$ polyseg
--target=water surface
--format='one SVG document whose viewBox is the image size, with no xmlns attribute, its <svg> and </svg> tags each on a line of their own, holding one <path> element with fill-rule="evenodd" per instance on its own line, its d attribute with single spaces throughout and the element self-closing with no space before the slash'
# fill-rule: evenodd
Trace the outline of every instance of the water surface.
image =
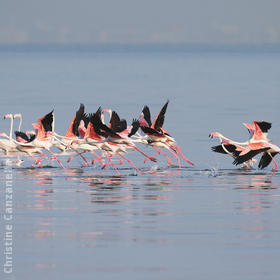
<svg viewBox="0 0 280 280">
<path fill-rule="evenodd" d="M 3 273 L 1 261 L 1 279 L 131 279 L 276 279 L 279 274 L 278 261 L 280 256 L 279 189 L 280 178 L 278 172 L 272 173 L 270 167 L 264 170 L 242 170 L 232 165 L 232 158 L 212 153 L 210 147 L 218 143 L 208 138 L 209 132 L 217 130 L 237 140 L 248 140 L 248 133 L 241 123 L 256 120 L 264 120 L 272 122 L 270 137 L 276 144 L 280 142 L 280 124 L 279 119 L 280 57 L 278 49 L 231 49 L 214 51 L 210 49 L 134 49 L 72 49 L 2 48 L 0 52 L 0 69 L 1 117 L 7 113 L 23 113 L 23 130 L 30 129 L 33 122 L 54 108 L 56 119 L 55 124 L 57 132 L 64 134 L 80 103 L 85 103 L 87 112 L 94 112 L 99 106 L 113 108 L 129 122 L 139 115 L 144 105 L 149 105 L 154 117 L 166 100 L 170 100 L 164 127 L 174 136 L 188 158 L 196 163 L 194 168 L 184 163 L 182 170 L 168 167 L 164 157 L 160 157 L 157 163 L 144 164 L 141 155 L 129 153 L 129 157 L 145 174 L 140 176 L 128 163 L 120 167 L 121 177 L 112 169 L 102 171 L 99 167 L 81 168 L 82 160 L 76 159 L 67 165 L 65 156 L 61 158 L 67 168 L 63 170 L 54 162 L 44 163 L 44 168 L 28 168 L 32 162 L 29 158 L 22 166 L 13 169 L 13 246 L 14 270 L 11 278 Z M 1 131 L 8 131 L 9 122 L 1 119 Z M 4 212 L 4 188 L 1 188 L 1 212 Z M 5 182 L 4 165 L 0 170 L 2 181 Z M 149 154 L 153 153 L 152 149 L 141 147 Z M 6 158 L 1 156 L 1 162 L 5 163 Z"/>
</svg>

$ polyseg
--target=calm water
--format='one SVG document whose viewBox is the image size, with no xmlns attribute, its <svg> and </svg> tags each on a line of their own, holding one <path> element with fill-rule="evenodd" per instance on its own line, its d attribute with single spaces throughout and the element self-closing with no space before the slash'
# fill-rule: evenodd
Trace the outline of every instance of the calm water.
<svg viewBox="0 0 280 280">
<path fill-rule="evenodd" d="M 13 180 L 13 273 L 9 275 L 3 273 L 4 242 L 1 242 L 1 279 L 31 280 L 36 279 L 250 279 L 277 279 L 279 275 L 280 241 L 280 172 L 272 173 L 270 167 L 264 170 L 240 170 L 231 164 L 232 159 L 212 153 L 210 148 L 218 143 L 208 138 L 209 132 L 217 130 L 232 138 L 246 141 L 248 134 L 242 123 L 254 120 L 265 120 L 273 123 L 269 136 L 276 144 L 280 144 L 280 123 L 279 116 L 280 94 L 280 48 L 238 49 L 128 48 L 72 48 L 0 48 L 0 55 L 0 132 L 9 130 L 9 121 L 3 119 L 4 114 L 21 112 L 23 116 L 23 130 L 30 129 L 33 122 L 54 108 L 56 131 L 63 135 L 81 101 L 85 104 L 87 112 L 95 111 L 99 105 L 117 110 L 121 116 L 129 121 L 138 116 L 145 104 L 149 105 L 154 116 L 166 100 L 170 100 L 164 127 L 175 137 L 182 150 L 196 164 L 194 168 L 184 164 L 182 169 L 168 168 L 164 157 L 160 157 L 157 163 L 144 164 L 141 155 L 129 154 L 130 159 L 145 173 L 141 176 L 127 164 L 119 170 L 124 176 L 119 176 L 112 170 L 101 172 L 100 168 L 79 168 L 83 161 L 76 159 L 68 165 L 65 158 L 61 158 L 67 167 L 64 171 L 53 161 L 43 168 L 29 169 L 31 161 L 27 159 L 22 166 L 12 169 Z M 5 209 L 5 175 L 3 165 L 0 171 L 2 184 L 1 193 L 1 214 Z M 1 216 L 1 240 L 3 240 L 5 220 Z M 151 149 L 142 147 L 147 154 L 154 153 Z M 0 161 L 4 165 L 6 159 L 2 154 Z"/>
</svg>

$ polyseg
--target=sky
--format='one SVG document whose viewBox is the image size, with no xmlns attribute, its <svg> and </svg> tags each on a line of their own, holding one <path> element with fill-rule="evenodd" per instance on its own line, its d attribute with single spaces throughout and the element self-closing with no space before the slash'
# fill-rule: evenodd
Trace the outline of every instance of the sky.
<svg viewBox="0 0 280 280">
<path fill-rule="evenodd" d="M 23 0 L 0 0 L 0 44 L 131 44 L 259 44 L 280 44 L 280 0 L 137 0 Z"/>
</svg>

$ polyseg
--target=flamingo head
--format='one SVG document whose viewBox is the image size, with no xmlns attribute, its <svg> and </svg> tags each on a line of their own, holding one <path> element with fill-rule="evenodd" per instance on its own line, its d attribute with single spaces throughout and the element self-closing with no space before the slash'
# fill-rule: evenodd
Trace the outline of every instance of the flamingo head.
<svg viewBox="0 0 280 280">
<path fill-rule="evenodd" d="M 11 120 L 13 117 L 13 115 L 11 114 L 6 114 L 4 117 L 4 119 L 10 118 Z"/>
<path fill-rule="evenodd" d="M 210 139 L 211 138 L 216 138 L 214 137 L 220 138 L 222 135 L 218 132 L 213 132 L 209 134 Z"/>
</svg>

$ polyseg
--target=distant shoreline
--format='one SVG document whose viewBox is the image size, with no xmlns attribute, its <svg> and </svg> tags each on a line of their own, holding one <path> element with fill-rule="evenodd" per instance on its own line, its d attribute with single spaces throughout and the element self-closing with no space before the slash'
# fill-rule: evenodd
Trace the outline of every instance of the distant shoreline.
<svg viewBox="0 0 280 280">
<path fill-rule="evenodd" d="M 0 45 L 0 52 L 65 52 L 135 52 L 187 52 L 229 52 L 260 53 L 264 52 L 275 53 L 280 53 L 280 45 L 276 44 L 262 44 L 250 45 L 246 44 L 232 45 L 221 45 L 199 44 L 134 44 L 96 44 L 92 45 L 82 44 L 4 44 Z"/>
</svg>

